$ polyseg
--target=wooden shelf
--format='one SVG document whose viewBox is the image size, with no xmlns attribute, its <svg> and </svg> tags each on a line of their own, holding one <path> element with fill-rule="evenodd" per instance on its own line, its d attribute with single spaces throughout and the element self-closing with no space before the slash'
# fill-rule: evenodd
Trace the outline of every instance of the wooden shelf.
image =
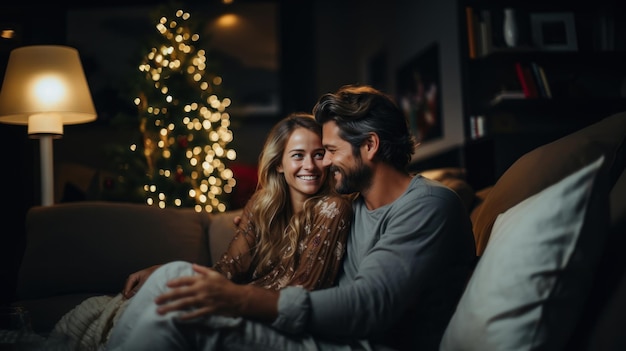
<svg viewBox="0 0 626 351">
<path fill-rule="evenodd" d="M 546 99 L 542 98 L 524 99 L 505 99 L 494 105 L 485 106 L 485 110 L 490 114 L 494 113 L 509 112 L 519 114 L 525 114 L 532 115 L 536 113 L 540 116 L 548 114 L 557 119 L 568 118 L 566 114 L 574 114 L 578 115 L 590 112 L 605 114 L 615 111 L 626 111 L 626 98 L 597 98 L 573 97 L 571 98 L 562 98 Z"/>
<path fill-rule="evenodd" d="M 598 121 L 615 113 L 626 111 L 626 13 L 621 10 L 622 0 L 596 0 L 591 7 L 588 1 L 502 0 L 461 0 L 458 7 L 460 51 L 463 55 L 461 62 L 461 80 L 465 134 L 465 162 L 473 181 L 478 185 L 482 182 L 497 179 L 510 163 L 526 151 Z M 573 14 L 577 42 L 576 49 L 564 51 L 539 49 L 532 36 L 532 14 L 544 12 Z M 507 48 L 502 36 L 503 10 L 509 6 L 516 10 L 516 21 L 519 27 L 519 47 Z M 503 99 L 493 104 L 494 98 L 502 91 L 523 91 L 526 86 L 525 98 Z M 470 51 L 470 42 L 475 51 Z M 475 35 L 469 35 L 470 29 Z"/>
</svg>

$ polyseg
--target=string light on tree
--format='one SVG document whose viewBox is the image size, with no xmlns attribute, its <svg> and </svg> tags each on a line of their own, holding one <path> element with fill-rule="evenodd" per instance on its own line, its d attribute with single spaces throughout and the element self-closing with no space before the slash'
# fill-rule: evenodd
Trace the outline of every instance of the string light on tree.
<svg viewBox="0 0 626 351">
<path fill-rule="evenodd" d="M 224 212 L 227 208 L 226 198 L 236 184 L 233 173 L 226 165 L 225 160 L 236 160 L 236 152 L 226 146 L 234 139 L 230 128 L 230 117 L 226 110 L 231 102 L 229 98 L 219 99 L 218 94 L 222 79 L 218 75 L 207 70 L 207 59 L 205 50 L 198 48 L 199 34 L 193 31 L 199 26 L 191 21 L 191 14 L 182 10 L 176 10 L 173 18 L 161 17 L 156 26 L 162 38 L 145 56 L 139 68 L 146 80 L 136 101 L 140 116 L 140 129 L 143 135 L 143 147 L 131 146 L 132 151 L 142 152 L 147 164 L 149 181 L 144 187 L 147 204 L 159 206 L 194 207 L 197 211 Z"/>
</svg>

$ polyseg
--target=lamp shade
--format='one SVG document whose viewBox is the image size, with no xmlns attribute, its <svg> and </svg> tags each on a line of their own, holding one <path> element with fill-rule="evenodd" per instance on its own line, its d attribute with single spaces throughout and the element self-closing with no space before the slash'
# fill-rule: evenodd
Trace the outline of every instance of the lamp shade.
<svg viewBox="0 0 626 351">
<path fill-rule="evenodd" d="M 52 45 L 43 45 L 39 46 L 27 46 L 14 49 L 10 54 L 0 95 L 0 123 L 27 125 L 32 117 L 40 127 L 34 126 L 33 133 L 58 133 L 58 124 L 60 118 L 62 134 L 62 124 L 76 124 L 90 122 L 96 120 L 96 114 L 91 95 L 77 50 L 71 47 Z M 44 123 L 47 116 L 55 120 L 50 123 Z M 51 130 L 46 130 L 48 124 L 52 126 Z"/>
</svg>

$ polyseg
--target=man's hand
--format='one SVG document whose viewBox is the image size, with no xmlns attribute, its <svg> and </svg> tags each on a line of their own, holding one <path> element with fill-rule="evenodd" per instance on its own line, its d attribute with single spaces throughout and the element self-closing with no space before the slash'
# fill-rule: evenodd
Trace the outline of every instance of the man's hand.
<svg viewBox="0 0 626 351">
<path fill-rule="evenodd" d="M 129 275 L 125 283 L 122 293 L 123 296 L 128 299 L 135 295 L 139 289 L 145 282 L 148 278 L 155 270 L 162 265 L 154 265 Z"/>
<path fill-rule="evenodd" d="M 155 301 L 158 306 L 157 312 L 162 315 L 172 311 L 187 311 L 178 317 L 185 320 L 211 314 L 226 316 L 240 316 L 265 321 L 272 321 L 277 317 L 278 292 L 269 290 L 251 285 L 241 285 L 233 283 L 218 272 L 210 268 L 194 264 L 193 269 L 196 274 L 171 280 L 166 284 L 171 290 L 157 297 Z"/>
<path fill-rule="evenodd" d="M 185 310 L 190 312 L 181 315 L 180 319 L 192 319 L 207 314 L 236 315 L 239 309 L 239 304 L 236 297 L 238 292 L 237 286 L 215 270 L 209 268 L 194 264 L 193 269 L 197 274 L 174 279 L 168 282 L 167 286 L 172 289 L 158 297 L 155 301 L 158 306 L 157 313 L 164 314 L 172 311 Z"/>
</svg>

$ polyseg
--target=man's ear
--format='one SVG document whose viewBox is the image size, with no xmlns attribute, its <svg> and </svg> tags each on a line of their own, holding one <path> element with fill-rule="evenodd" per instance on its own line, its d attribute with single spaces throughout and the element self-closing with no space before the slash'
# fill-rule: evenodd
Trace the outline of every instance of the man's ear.
<svg viewBox="0 0 626 351">
<path fill-rule="evenodd" d="M 365 154 L 366 159 L 371 160 L 369 161 L 373 160 L 377 153 L 379 146 L 380 141 L 379 137 L 376 133 L 372 132 L 370 132 L 368 138 L 364 140 L 363 146 L 363 150 Z"/>
</svg>

